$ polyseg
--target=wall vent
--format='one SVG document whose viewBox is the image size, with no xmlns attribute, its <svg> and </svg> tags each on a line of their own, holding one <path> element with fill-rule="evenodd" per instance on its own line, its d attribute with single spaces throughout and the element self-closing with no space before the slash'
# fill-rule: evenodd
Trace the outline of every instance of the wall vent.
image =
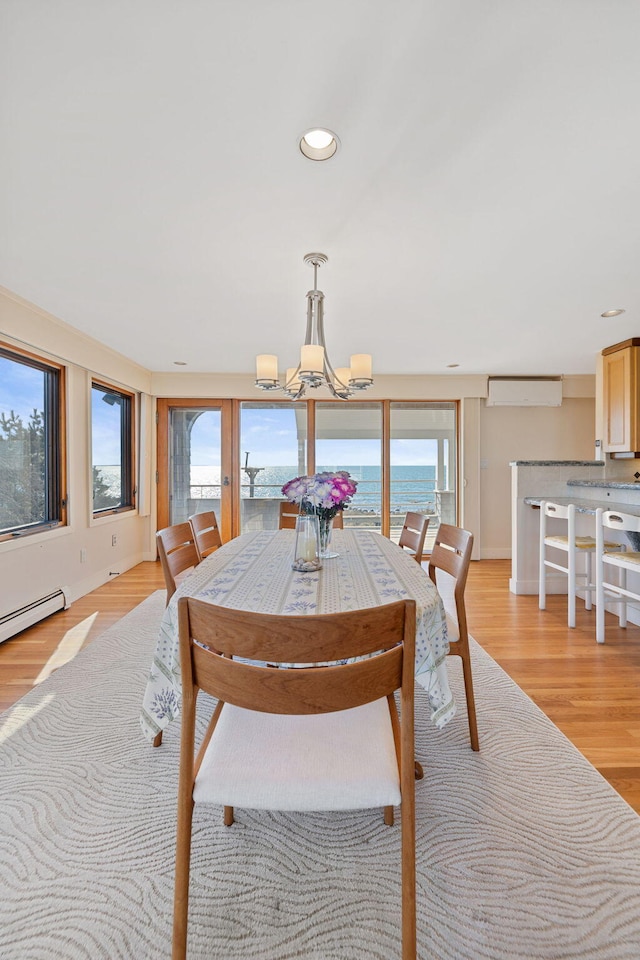
<svg viewBox="0 0 640 960">
<path fill-rule="evenodd" d="M 61 589 L 38 599 L 14 611 L 0 617 L 0 642 L 4 641 L 55 612 L 65 608 L 66 602 L 64 593 Z"/>
<path fill-rule="evenodd" d="M 560 406 L 562 402 L 562 379 L 514 379 L 490 378 L 488 382 L 488 395 L 486 401 L 486 406 Z"/>
</svg>

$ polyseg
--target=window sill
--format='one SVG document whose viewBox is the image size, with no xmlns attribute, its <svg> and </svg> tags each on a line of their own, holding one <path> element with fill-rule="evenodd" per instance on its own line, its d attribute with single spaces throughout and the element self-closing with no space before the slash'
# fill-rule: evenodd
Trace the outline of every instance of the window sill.
<svg viewBox="0 0 640 960">
<path fill-rule="evenodd" d="M 15 549 L 23 548 L 27 546 L 41 545 L 53 539 L 70 535 L 73 531 L 69 525 L 59 525 L 54 527 L 49 528 L 30 533 L 24 533 L 18 536 L 10 536 L 0 539 L 0 552 L 8 552 Z"/>
<path fill-rule="evenodd" d="M 94 514 L 90 517 L 89 524 L 90 527 L 104 525 L 114 521 L 120 520 L 126 517 L 139 517 L 138 508 L 131 508 L 123 508 L 117 509 L 103 513 Z"/>
</svg>

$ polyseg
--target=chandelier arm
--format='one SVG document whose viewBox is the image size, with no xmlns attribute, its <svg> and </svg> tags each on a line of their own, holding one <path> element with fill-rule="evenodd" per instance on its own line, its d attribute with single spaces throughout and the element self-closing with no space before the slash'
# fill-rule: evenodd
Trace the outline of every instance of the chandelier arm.
<svg viewBox="0 0 640 960">
<path fill-rule="evenodd" d="M 304 345 L 309 345 L 313 343 L 313 331 L 314 327 L 313 312 L 313 300 L 312 295 L 313 291 L 310 291 L 307 295 L 308 304 L 307 307 L 307 321 Z"/>
<path fill-rule="evenodd" d="M 323 371 L 327 385 L 334 396 L 340 399 L 347 399 L 352 394 L 348 384 L 342 382 L 338 377 L 330 361 L 326 347 L 324 331 L 324 317 L 321 302 L 317 318 L 317 326 L 318 340 L 324 347 L 324 360 Z"/>
</svg>

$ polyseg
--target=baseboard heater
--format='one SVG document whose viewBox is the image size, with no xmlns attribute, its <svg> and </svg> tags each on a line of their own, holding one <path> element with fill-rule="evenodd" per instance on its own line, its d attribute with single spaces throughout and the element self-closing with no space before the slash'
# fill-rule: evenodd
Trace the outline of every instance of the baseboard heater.
<svg viewBox="0 0 640 960">
<path fill-rule="evenodd" d="M 38 599 L 14 611 L 0 617 L 0 643 L 57 611 L 65 608 L 66 600 L 64 592 L 60 589 L 44 597 Z"/>
</svg>

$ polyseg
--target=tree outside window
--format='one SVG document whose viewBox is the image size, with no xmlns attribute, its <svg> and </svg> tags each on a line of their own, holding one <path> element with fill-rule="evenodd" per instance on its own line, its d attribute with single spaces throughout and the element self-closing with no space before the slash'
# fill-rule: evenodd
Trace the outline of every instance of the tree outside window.
<svg viewBox="0 0 640 960">
<path fill-rule="evenodd" d="M 62 496 L 61 409 L 61 368 L 32 357 L 0 347 L 0 536 L 34 531 L 46 526 L 54 526 L 63 521 L 64 505 Z"/>
</svg>

